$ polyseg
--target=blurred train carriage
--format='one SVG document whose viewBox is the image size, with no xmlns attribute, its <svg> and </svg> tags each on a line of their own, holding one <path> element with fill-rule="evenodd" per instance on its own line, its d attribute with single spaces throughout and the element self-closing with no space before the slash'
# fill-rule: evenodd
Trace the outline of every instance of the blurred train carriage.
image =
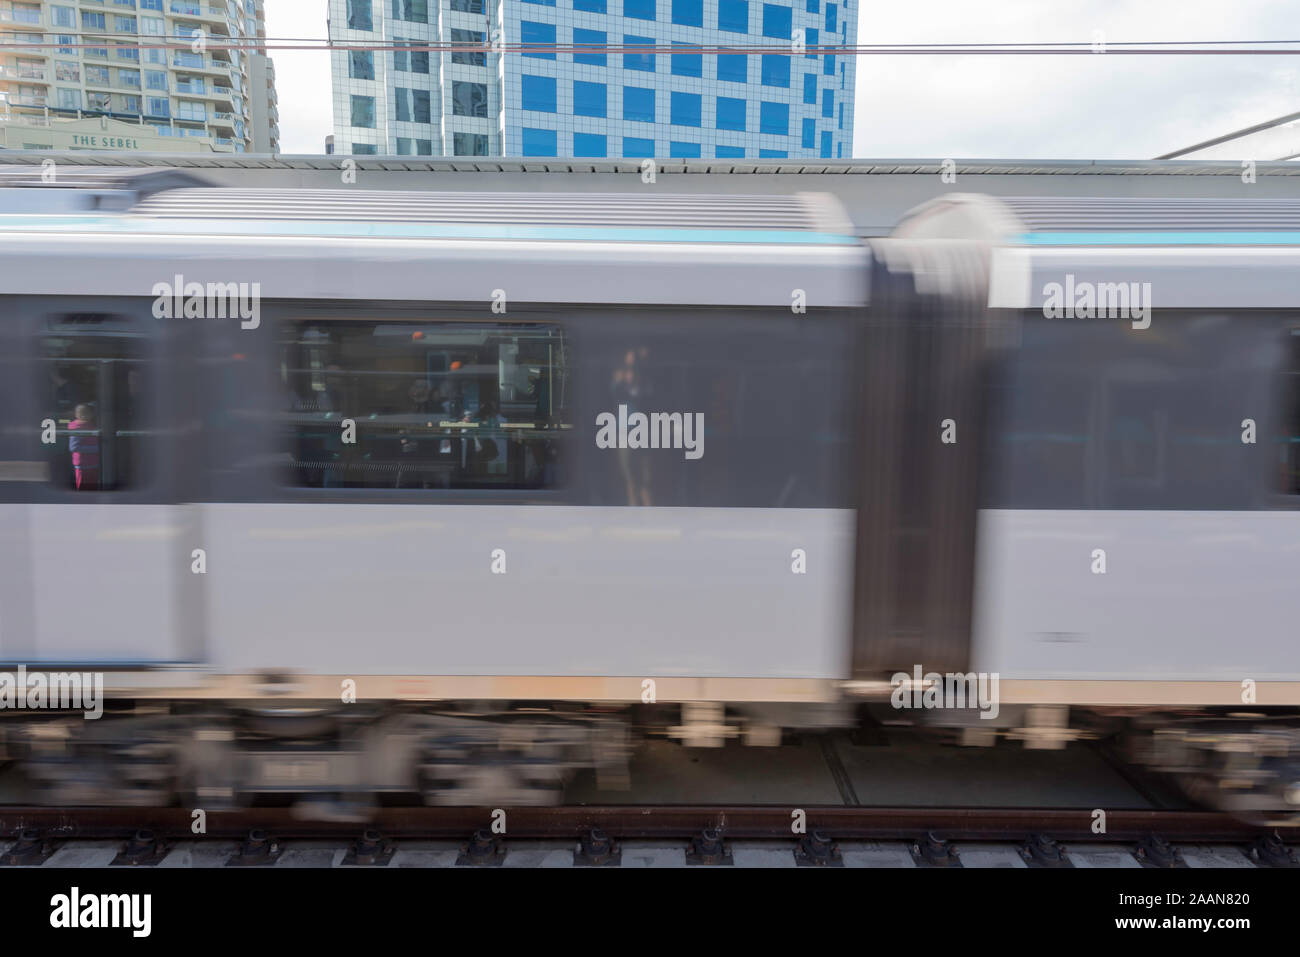
<svg viewBox="0 0 1300 957">
<path fill-rule="evenodd" d="M 917 209 L 888 240 L 860 241 L 830 196 L 519 195 L 215 189 L 175 172 L 6 182 L 0 190 L 0 356 L 0 657 L 7 668 L 103 670 L 112 697 L 104 720 L 29 711 L 0 713 L 5 745 L 52 803 L 246 802 L 260 795 L 418 794 L 430 803 L 553 802 L 570 774 L 585 768 L 617 783 L 638 734 L 668 734 L 688 745 L 777 744 L 783 730 L 843 727 L 885 713 L 987 745 L 1002 737 L 1053 748 L 1080 736 L 1127 735 L 1137 758 L 1176 773 L 1197 794 L 1247 815 L 1288 822 L 1300 801 L 1300 670 L 1292 636 L 1300 607 L 1297 399 L 1300 207 L 1280 202 L 998 200 L 958 195 Z M 999 675 L 997 717 L 976 707 L 893 711 L 894 675 L 916 670 Z M 1149 291 L 1152 321 L 1044 318 L 1051 283 L 1131 284 Z M 257 318 L 155 318 L 157 284 L 217 283 L 256 298 Z M 618 422 L 617 440 L 598 440 L 599 421 Z M 629 439 L 638 414 L 659 427 Z"/>
</svg>

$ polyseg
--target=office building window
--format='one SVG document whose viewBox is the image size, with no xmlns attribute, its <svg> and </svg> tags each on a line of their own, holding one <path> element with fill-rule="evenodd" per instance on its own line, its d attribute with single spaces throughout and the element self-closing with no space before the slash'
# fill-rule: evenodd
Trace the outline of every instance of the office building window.
<svg viewBox="0 0 1300 957">
<path fill-rule="evenodd" d="M 817 60 L 819 54 L 814 49 L 819 43 L 819 31 L 815 28 L 809 28 L 805 30 L 805 48 L 807 51 L 804 58 Z"/>
<path fill-rule="evenodd" d="M 553 113 L 557 111 L 557 82 L 555 77 L 529 75 L 524 73 L 521 77 L 521 105 L 524 110 L 540 111 Z"/>
<path fill-rule="evenodd" d="M 717 80 L 741 83 L 747 82 L 747 56 L 742 54 L 719 54 L 717 58 Z"/>
<path fill-rule="evenodd" d="M 427 0 L 392 0 L 392 13 L 393 19 L 402 20 L 409 22 L 428 23 L 428 5 Z"/>
<path fill-rule="evenodd" d="M 822 116 L 826 118 L 833 118 L 834 114 L 834 90 L 822 90 Z"/>
<path fill-rule="evenodd" d="M 811 149 L 815 148 L 815 119 L 809 118 L 802 119 L 802 128 L 801 147 L 805 149 Z"/>
<path fill-rule="evenodd" d="M 670 121 L 672 125 L 697 127 L 701 126 L 702 98 L 700 94 L 672 91 L 670 98 Z"/>
<path fill-rule="evenodd" d="M 453 154 L 459 156 L 484 156 L 489 154 L 489 138 L 487 134 L 456 132 L 453 135 Z"/>
<path fill-rule="evenodd" d="M 716 108 L 716 129 L 723 130 L 745 131 L 746 119 L 746 100 L 737 98 L 718 97 Z"/>
<path fill-rule="evenodd" d="M 373 52 L 367 51 L 351 50 L 349 56 L 349 77 L 357 79 L 374 80 Z"/>
<path fill-rule="evenodd" d="M 744 148 L 724 145 L 717 145 L 715 148 L 715 157 L 720 158 L 743 158 L 745 154 Z"/>
<path fill-rule="evenodd" d="M 574 10 L 588 12 L 603 14 L 607 13 L 607 5 L 606 0 L 574 0 L 573 5 Z"/>
<path fill-rule="evenodd" d="M 655 54 L 646 49 L 646 52 L 625 53 L 623 57 L 623 69 L 648 72 L 655 72 Z M 623 42 L 625 46 L 653 48 L 655 42 L 654 38 L 628 35 L 624 35 Z"/>
<path fill-rule="evenodd" d="M 765 101 L 760 104 L 760 132 L 767 134 L 788 135 L 789 129 L 789 105 L 784 103 L 769 102 Z"/>
<path fill-rule="evenodd" d="M 352 151 L 353 155 L 376 155 L 378 151 L 376 145 L 372 144 L 358 143 L 354 143 Z"/>
<path fill-rule="evenodd" d="M 371 0 L 346 0 L 346 16 L 348 28 L 354 30 L 373 31 Z"/>
<path fill-rule="evenodd" d="M 396 140 L 396 155 L 432 155 L 432 142 L 428 139 L 399 137 Z"/>
<path fill-rule="evenodd" d="M 759 158 L 788 158 L 788 151 L 772 149 L 759 149 Z"/>
<path fill-rule="evenodd" d="M 832 135 L 830 131 L 822 131 L 821 135 L 820 150 L 820 158 L 831 158 L 831 153 Z"/>
<path fill-rule="evenodd" d="M 453 115 L 484 118 L 488 117 L 487 94 L 487 84 L 462 81 L 452 81 L 452 108 Z"/>
<path fill-rule="evenodd" d="M 803 91 L 803 101 L 805 104 L 816 105 L 817 101 L 817 76 L 814 74 L 804 74 Z"/>
<path fill-rule="evenodd" d="M 548 46 L 554 48 L 556 41 L 556 28 L 554 24 L 533 22 L 525 20 L 521 22 L 521 41 L 525 47 Z M 555 60 L 556 56 L 554 52 L 543 52 L 535 50 L 526 50 L 522 55 L 526 57 Z"/>
<path fill-rule="evenodd" d="M 727 32 L 748 33 L 748 21 L 749 17 L 748 0 L 719 0 L 718 30 Z"/>
<path fill-rule="evenodd" d="M 698 27 L 703 27 L 703 0 L 671 0 L 671 20 L 673 24 Z"/>
<path fill-rule="evenodd" d="M 695 143 L 672 141 L 670 144 L 670 150 L 669 154 L 671 158 L 699 158 L 701 155 L 701 147 L 699 143 Z"/>
<path fill-rule="evenodd" d="M 574 115 L 581 116 L 603 118 L 607 117 L 607 85 L 602 83 L 579 81 L 575 80 L 573 84 L 573 99 Z"/>
<path fill-rule="evenodd" d="M 651 123 L 655 122 L 655 89 L 630 87 L 623 87 L 623 111 L 625 120 Z"/>
<path fill-rule="evenodd" d="M 375 98 L 371 96 L 361 96 L 353 94 L 350 98 L 350 123 L 351 127 L 370 128 L 375 128 Z"/>
<path fill-rule="evenodd" d="M 674 75 L 697 77 L 702 77 L 703 56 L 700 54 L 672 53 L 671 58 L 670 71 Z M 694 45 L 673 41 L 673 48 L 690 47 Z"/>
<path fill-rule="evenodd" d="M 607 43 L 607 34 L 603 31 L 589 30 L 575 27 L 573 31 L 573 42 L 575 47 L 589 45 L 593 48 L 593 52 L 574 52 L 574 63 L 579 63 L 604 67 L 607 63 L 607 55 L 600 49 Z"/>
<path fill-rule="evenodd" d="M 623 137 L 623 156 L 629 158 L 652 158 L 654 154 L 654 140 L 647 138 Z"/>
<path fill-rule="evenodd" d="M 761 58 L 761 84 L 765 86 L 788 88 L 790 84 L 790 57 L 782 54 L 764 54 Z"/>
<path fill-rule="evenodd" d="M 522 128 L 522 155 L 527 156 L 538 156 L 553 157 L 557 155 L 557 135 L 555 130 L 551 130 L 532 128 Z"/>
<path fill-rule="evenodd" d="M 452 28 L 451 33 L 453 43 L 459 46 L 478 45 L 485 43 L 485 34 L 481 32 Z M 452 53 L 452 63 L 476 66 L 486 66 L 486 52 L 464 51 Z"/>
<path fill-rule="evenodd" d="M 607 154 L 606 135 L 574 132 L 573 137 L 573 156 L 579 158 L 604 158 Z"/>
<path fill-rule="evenodd" d="M 416 90 L 401 88 L 394 88 L 393 92 L 394 112 L 396 120 L 406 122 L 429 123 L 431 115 L 431 107 L 430 90 Z M 455 96 L 454 87 L 459 84 L 453 84 L 453 99 Z"/>
<path fill-rule="evenodd" d="M 625 17 L 652 21 L 656 19 L 655 0 L 624 0 L 623 4 Z"/>
<path fill-rule="evenodd" d="M 790 39 L 792 30 L 792 9 L 788 6 L 781 6 L 774 4 L 764 3 L 762 7 L 762 36 L 781 39 Z"/>
</svg>

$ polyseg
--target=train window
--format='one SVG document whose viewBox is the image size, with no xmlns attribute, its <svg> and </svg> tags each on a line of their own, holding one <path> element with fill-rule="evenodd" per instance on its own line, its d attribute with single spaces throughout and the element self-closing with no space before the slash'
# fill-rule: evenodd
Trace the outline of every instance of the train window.
<svg viewBox="0 0 1300 957">
<path fill-rule="evenodd" d="M 1240 423 L 1252 410 L 1261 430 L 1273 419 L 1275 374 L 1280 367 L 1277 317 L 1240 313 L 1190 312 L 1168 314 L 1159 329 L 1137 333 L 1125 323 L 1071 322 L 1026 315 L 1020 345 L 997 364 L 990 385 L 989 447 L 982 495 L 986 508 L 1107 508 L 1228 509 L 1261 507 L 1267 503 L 1272 481 L 1260 456 L 1240 441 Z M 1293 488 L 1296 482 L 1296 448 L 1288 444 L 1283 463 Z M 1300 373 L 1293 347 L 1290 363 Z"/>
<path fill-rule="evenodd" d="M 282 328 L 279 374 L 290 453 L 290 481 L 296 485 L 321 488 L 476 489 L 546 488 L 556 486 L 563 432 L 570 427 L 568 416 L 570 359 L 564 334 L 554 325 L 433 322 L 330 320 L 286 323 Z"/>
<path fill-rule="evenodd" d="M 54 484 L 80 491 L 116 490 L 140 484 L 148 369 L 147 357 L 148 343 L 138 323 L 126 317 L 97 314 L 71 314 L 47 320 L 40 341 L 39 400 L 43 423 L 53 428 L 54 443 L 45 443 L 50 464 L 50 478 Z"/>
<path fill-rule="evenodd" d="M 1283 410 L 1282 431 L 1279 436 L 1280 454 L 1280 483 L 1283 493 L 1291 495 L 1300 495 L 1300 327 L 1289 331 L 1286 365 L 1283 372 L 1284 384 L 1283 394 L 1285 404 Z"/>
</svg>

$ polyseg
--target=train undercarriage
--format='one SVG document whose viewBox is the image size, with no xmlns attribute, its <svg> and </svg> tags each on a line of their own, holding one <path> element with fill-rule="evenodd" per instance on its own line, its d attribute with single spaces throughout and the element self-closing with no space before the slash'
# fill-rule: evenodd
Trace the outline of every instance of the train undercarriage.
<svg viewBox="0 0 1300 957">
<path fill-rule="evenodd" d="M 27 803 L 51 806 L 182 806 L 216 810 L 287 801 L 305 818 L 362 820 L 382 802 L 504 807 L 560 804 L 575 774 L 591 775 L 599 792 L 630 790 L 629 763 L 638 744 L 649 736 L 672 739 L 687 747 L 719 747 L 731 739 L 748 746 L 777 746 L 792 732 L 813 734 L 854 726 L 884 729 L 904 724 L 958 746 L 1064 748 L 1072 741 L 1097 740 L 1128 764 L 1168 777 L 1195 803 L 1268 826 L 1300 826 L 1300 717 L 1291 709 L 1247 713 L 1190 709 L 1170 711 L 1025 706 L 1008 708 L 992 728 L 975 715 L 900 714 L 880 706 L 735 706 L 711 703 L 619 707 L 572 704 L 463 702 L 426 707 L 392 705 L 268 707 L 266 701 L 223 707 L 190 703 L 113 702 L 100 721 L 85 721 L 79 713 L 13 714 L 0 717 L 4 759 L 16 766 Z"/>
</svg>

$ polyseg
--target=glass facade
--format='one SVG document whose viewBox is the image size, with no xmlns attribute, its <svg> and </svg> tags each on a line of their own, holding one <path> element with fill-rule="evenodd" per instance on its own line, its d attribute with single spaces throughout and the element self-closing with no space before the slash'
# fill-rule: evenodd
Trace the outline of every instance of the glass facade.
<svg viewBox="0 0 1300 957">
<path fill-rule="evenodd" d="M 411 75 L 417 51 L 357 63 L 348 51 L 333 52 L 335 141 L 345 153 L 361 145 L 383 154 L 427 141 L 434 155 L 710 158 L 844 157 L 852 155 L 854 56 L 836 56 L 825 49 L 856 42 L 857 4 L 850 0 L 508 0 L 498 5 L 475 0 L 427 0 L 427 5 L 390 0 L 330 0 L 331 39 L 338 41 L 451 45 L 453 49 L 423 53 L 418 77 Z M 704 53 L 741 46 L 790 49 L 791 53 Z M 416 89 L 429 92 L 427 119 L 421 104 L 406 100 Z M 355 110 L 355 97 L 372 99 L 373 110 Z M 502 55 L 493 43 L 524 49 Z"/>
</svg>

